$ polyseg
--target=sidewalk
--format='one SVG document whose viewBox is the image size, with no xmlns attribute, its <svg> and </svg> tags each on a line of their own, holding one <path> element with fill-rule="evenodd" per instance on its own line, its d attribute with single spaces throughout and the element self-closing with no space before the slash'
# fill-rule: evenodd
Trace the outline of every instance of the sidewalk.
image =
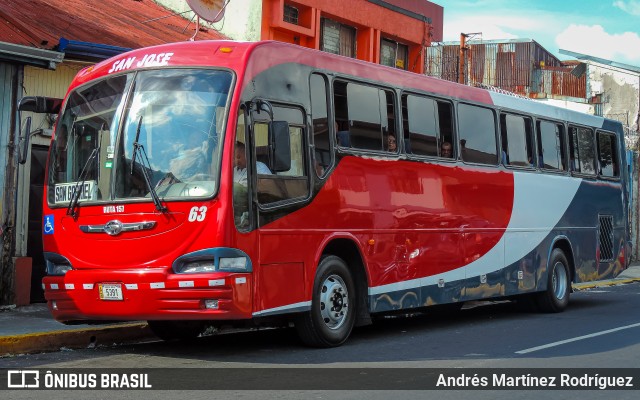
<svg viewBox="0 0 640 400">
<path fill-rule="evenodd" d="M 124 343 L 156 339 L 145 322 L 139 322 L 98 325 L 85 324 L 68 326 L 54 320 L 45 304 L 34 304 L 24 307 L 4 306 L 0 308 L 0 357 L 19 354 L 57 351 L 63 348 L 89 348 L 101 345 L 109 346 L 115 343 Z M 577 284 L 573 285 L 574 290 L 584 290 L 599 287 L 622 284 L 640 281 L 640 262 L 636 262 L 616 278 L 603 281 Z"/>
<path fill-rule="evenodd" d="M 109 323 L 102 325 L 88 324 L 66 325 L 54 320 L 45 302 L 22 307 L 8 306 L 0 306 L 0 357 L 12 355 L 60 350 L 62 348 L 90 348 L 99 345 L 109 346 L 115 344 L 133 342 L 148 339 L 156 339 L 145 322 Z"/>
</svg>

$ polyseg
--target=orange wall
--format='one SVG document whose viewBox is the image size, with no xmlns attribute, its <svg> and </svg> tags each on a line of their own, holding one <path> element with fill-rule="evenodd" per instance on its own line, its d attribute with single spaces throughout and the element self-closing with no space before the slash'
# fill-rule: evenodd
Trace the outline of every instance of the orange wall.
<svg viewBox="0 0 640 400">
<path fill-rule="evenodd" d="M 386 3 L 423 15 L 431 19 L 431 24 L 394 11 L 364 0 L 263 0 L 263 8 L 261 38 L 265 40 L 277 40 L 297 44 L 311 48 L 320 49 L 320 17 L 326 17 L 357 28 L 357 59 L 380 63 L 380 39 L 387 38 L 409 46 L 408 69 L 418 73 L 424 73 L 424 46 L 428 46 L 433 41 L 440 41 L 442 37 L 443 8 L 425 0 L 385 0 Z M 283 22 L 283 10 L 285 2 L 299 9 L 299 25 Z"/>
</svg>

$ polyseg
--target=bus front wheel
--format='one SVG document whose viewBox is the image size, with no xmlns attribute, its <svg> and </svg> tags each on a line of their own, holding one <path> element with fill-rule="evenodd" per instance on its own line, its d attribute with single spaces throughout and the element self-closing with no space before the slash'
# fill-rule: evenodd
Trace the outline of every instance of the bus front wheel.
<svg viewBox="0 0 640 400">
<path fill-rule="evenodd" d="M 356 291 L 352 276 L 346 264 L 339 256 L 327 256 L 322 259 L 317 269 L 315 278 L 310 311 L 299 316 L 295 324 L 298 333 L 303 343 L 315 347 L 334 347 L 343 344 L 349 336 L 354 326 L 356 309 Z"/>
<path fill-rule="evenodd" d="M 555 248 L 551 254 L 547 277 L 547 287 L 545 291 L 537 294 L 537 304 L 541 312 L 554 313 L 561 312 L 568 307 L 570 291 L 569 265 L 566 257 L 562 250 Z"/>
</svg>

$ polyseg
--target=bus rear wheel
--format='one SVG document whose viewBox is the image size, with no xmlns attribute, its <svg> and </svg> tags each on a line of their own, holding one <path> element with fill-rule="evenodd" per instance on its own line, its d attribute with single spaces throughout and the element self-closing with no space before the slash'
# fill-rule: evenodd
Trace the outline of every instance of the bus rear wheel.
<svg viewBox="0 0 640 400">
<path fill-rule="evenodd" d="M 354 326 L 356 310 L 356 291 L 352 276 L 346 264 L 339 256 L 327 256 L 322 259 L 317 269 L 313 289 L 311 311 L 305 313 L 298 317 L 295 324 L 298 334 L 303 343 L 310 346 L 323 348 L 339 346 L 347 340 Z"/>
<path fill-rule="evenodd" d="M 536 302 L 540 311 L 550 313 L 557 313 L 563 311 L 568 307 L 570 291 L 569 265 L 566 257 L 562 250 L 555 248 L 551 254 L 547 277 L 547 287 L 545 291 L 537 294 L 536 298 Z"/>
<path fill-rule="evenodd" d="M 188 340 L 198 337 L 204 330 L 204 324 L 200 321 L 165 321 L 149 320 L 148 324 L 151 330 L 156 336 L 165 341 Z"/>
</svg>

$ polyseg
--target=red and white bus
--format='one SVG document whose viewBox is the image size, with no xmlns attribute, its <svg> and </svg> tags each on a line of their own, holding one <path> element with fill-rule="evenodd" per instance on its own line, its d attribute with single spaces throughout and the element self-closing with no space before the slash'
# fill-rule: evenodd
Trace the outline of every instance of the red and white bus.
<svg viewBox="0 0 640 400">
<path fill-rule="evenodd" d="M 78 72 L 63 102 L 38 98 L 23 98 L 21 110 L 59 113 L 49 156 L 44 205 L 43 235 L 47 273 L 42 286 L 55 319 L 65 322 L 89 320 L 148 320 L 152 330 L 165 339 L 195 337 L 207 326 L 294 323 L 304 343 L 316 346 L 338 346 L 348 338 L 354 326 L 371 322 L 371 316 L 480 299 L 522 297 L 534 300 L 542 311 L 559 312 L 567 307 L 572 283 L 613 277 L 628 266 L 629 247 L 627 175 L 622 128 L 619 123 L 518 98 L 278 42 L 236 43 L 221 40 L 170 44 L 132 51 Z"/>
</svg>

